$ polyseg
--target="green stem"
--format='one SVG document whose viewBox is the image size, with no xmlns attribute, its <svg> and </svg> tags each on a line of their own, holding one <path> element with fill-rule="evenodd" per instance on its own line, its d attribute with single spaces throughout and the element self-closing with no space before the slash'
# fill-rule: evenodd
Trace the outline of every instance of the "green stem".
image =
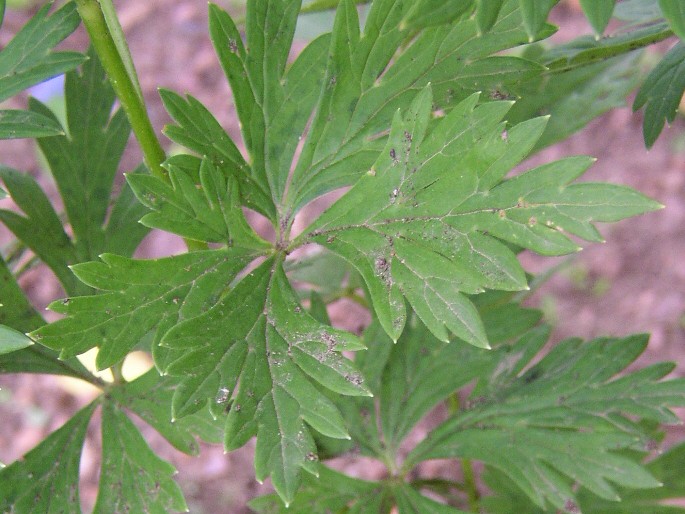
<svg viewBox="0 0 685 514">
<path fill-rule="evenodd" d="M 120 385 L 127 383 L 123 375 L 123 361 L 117 364 L 116 364 L 110 368 L 114 380 L 114 384 Z"/>
<path fill-rule="evenodd" d="M 166 180 L 166 171 L 160 166 L 166 157 L 159 141 L 156 136 L 144 104 L 119 52 L 103 14 L 102 9 L 98 0 L 76 0 L 77 9 L 88 32 L 92 43 L 107 74 L 114 90 L 126 114 L 143 153 L 143 158 L 151 174 Z"/>
</svg>

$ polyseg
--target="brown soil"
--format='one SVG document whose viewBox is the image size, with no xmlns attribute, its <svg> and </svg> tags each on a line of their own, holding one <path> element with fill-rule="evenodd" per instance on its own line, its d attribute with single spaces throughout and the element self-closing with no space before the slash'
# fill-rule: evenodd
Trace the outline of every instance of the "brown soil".
<svg viewBox="0 0 685 514">
<path fill-rule="evenodd" d="M 547 160 L 574 154 L 588 154 L 598 157 L 598 162 L 583 179 L 627 184 L 662 202 L 667 208 L 626 222 L 603 227 L 606 244 L 592 245 L 568 263 L 565 269 L 537 291 L 528 303 L 543 307 L 548 320 L 555 323 L 554 339 L 651 332 L 651 347 L 641 364 L 657 360 L 679 361 L 678 374 L 685 374 L 683 355 L 685 340 L 685 199 L 684 120 L 665 132 L 650 152 L 645 151 L 641 136 L 641 116 L 623 108 L 602 117 L 581 133 L 537 158 Z M 123 0 L 116 2 L 127 34 L 155 126 L 159 129 L 169 121 L 156 92 L 157 87 L 169 87 L 177 91 L 191 93 L 208 106 L 237 141 L 240 137 L 230 93 L 207 36 L 206 2 L 198 0 L 149 0 L 143 1 Z M 11 463 L 65 421 L 90 396 L 87 391 L 74 392 L 74 388 L 50 377 L 0 376 L 0 417 L 0 461 Z M 201 458 L 190 458 L 172 450 L 148 429 L 152 446 L 179 469 L 178 479 L 188 499 L 191 512 L 241 514 L 246 500 L 268 490 L 255 482 L 252 466 L 253 445 L 225 456 L 220 448 L 204 446 Z M 97 427 L 92 426 L 83 461 L 83 495 L 85 506 L 92 505 L 96 484 L 98 446 Z M 27 141 L 0 144 L 1 162 L 38 173 L 31 146 Z M 39 268 L 23 284 L 41 307 L 61 294 L 52 277 Z M 157 235 L 148 239 L 141 255 L 166 255 L 183 250 L 178 239 Z M 335 322 L 356 329 L 361 315 L 342 305 L 332 311 Z M 523 255 L 527 270 L 539 271 L 549 268 L 562 260 Z M 21 26 L 25 13 L 9 12 L 0 39 L 4 45 L 11 30 Z M 349 472 L 371 477 L 379 471 L 372 463 L 345 463 Z M 557 13 L 574 26 L 583 24 L 582 18 L 568 6 Z M 138 158 L 133 144 L 126 157 L 126 170 L 132 168 Z M 69 43 L 82 46 L 87 39 L 81 31 Z M 670 439 L 682 439 L 682 431 L 673 430 Z M 43 176 L 42 183 L 50 190 L 51 181 Z M 218 2 L 228 8 L 229 0 Z"/>
</svg>

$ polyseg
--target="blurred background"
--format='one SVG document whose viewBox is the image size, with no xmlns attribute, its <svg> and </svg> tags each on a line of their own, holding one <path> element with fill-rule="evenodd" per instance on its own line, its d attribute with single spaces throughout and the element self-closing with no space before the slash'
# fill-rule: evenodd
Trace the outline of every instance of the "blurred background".
<svg viewBox="0 0 685 514">
<path fill-rule="evenodd" d="M 573 258 L 542 258 L 526 253 L 521 257 L 528 272 L 558 271 L 525 302 L 543 310 L 546 321 L 555 326 L 554 341 L 573 336 L 587 338 L 643 332 L 651 333 L 650 348 L 640 364 L 658 360 L 678 361 L 677 373 L 685 376 L 685 117 L 681 114 L 670 129 L 666 129 L 650 151 L 645 150 L 641 130 L 641 114 L 624 107 L 606 114 L 569 139 L 538 154 L 531 161 L 537 163 L 577 154 L 593 155 L 599 159 L 582 180 L 614 182 L 631 186 L 667 206 L 663 210 L 601 228 L 607 243 L 590 245 Z M 159 130 L 169 121 L 157 93 L 158 86 L 193 95 L 206 105 L 237 142 L 240 136 L 231 95 L 207 35 L 207 4 L 205 0 L 115 0 L 155 127 Z M 29 450 L 91 398 L 94 392 L 67 379 L 41 376 L 0 376 L 0 461 L 11 462 Z M 178 480 L 188 500 L 191 512 L 243 514 L 246 500 L 269 491 L 255 482 L 251 459 L 252 445 L 225 456 L 221 447 L 204 447 L 200 458 L 184 457 L 147 429 L 152 447 L 179 469 Z M 37 176 L 56 203 L 58 197 L 33 143 L 28 140 L 0 141 L 0 162 Z M 37 265 L 24 274 L 21 284 L 40 308 L 63 295 L 57 282 L 47 269 Z M 575 0 L 564 0 L 554 9 L 551 21 L 562 26 L 554 41 L 564 41 L 592 32 Z M 82 465 L 84 507 L 92 506 L 97 483 L 99 444 L 97 426 L 91 426 Z M 5 45 L 42 2 L 26 0 L 8 0 L 8 10 L 0 35 L 0 45 Z M 183 242 L 174 236 L 152 233 L 137 254 L 142 257 L 169 255 L 185 250 Z M 294 51 L 302 48 L 308 40 L 332 26 L 332 14 L 311 14 L 300 19 Z M 367 322 L 365 314 L 344 303 L 331 306 L 331 316 L 335 324 L 354 330 Z M 35 87 L 30 93 L 59 112 L 64 111 L 60 78 Z M 341 462 L 347 472 L 370 478 L 383 471 L 367 461 Z M 133 169 L 141 159 L 134 142 L 130 142 L 121 172 Z M 88 39 L 81 28 L 62 45 L 85 50 Z M 244 9 L 244 0 L 216 0 L 218 4 L 239 16 Z M 132 374 L 150 366 L 143 356 L 129 365 Z M 0 229 L 0 242 L 6 249 L 12 239 L 4 227 Z M 685 431 L 675 427 L 669 433 L 670 440 L 683 439 Z M 10 100 L 10 107 L 25 107 L 25 97 Z M 646 71 L 658 57 L 647 55 L 643 59 Z M 441 472 L 444 465 L 436 462 L 434 472 Z M 654 52 L 667 50 L 667 46 L 648 50 Z M 172 152 L 171 143 L 163 141 Z"/>
</svg>

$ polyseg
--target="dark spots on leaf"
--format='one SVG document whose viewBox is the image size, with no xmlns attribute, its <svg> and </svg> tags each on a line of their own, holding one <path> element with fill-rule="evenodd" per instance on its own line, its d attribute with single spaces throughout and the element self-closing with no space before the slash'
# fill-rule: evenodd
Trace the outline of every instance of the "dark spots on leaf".
<svg viewBox="0 0 685 514">
<path fill-rule="evenodd" d="M 355 385 L 360 385 L 363 383 L 363 379 L 360 375 L 354 374 L 346 374 L 344 377 L 347 381 Z"/>
<path fill-rule="evenodd" d="M 61 303 L 63 304 L 61 305 L 68 305 L 70 303 L 71 299 L 70 298 L 66 298 L 64 299 L 63 299 Z"/>
<path fill-rule="evenodd" d="M 535 226 L 537 224 L 537 220 L 535 217 L 531 216 L 528 221 L 528 225 L 531 227 Z"/>
<path fill-rule="evenodd" d="M 335 242 L 336 239 L 335 236 L 329 236 L 326 240 L 326 242 L 330 244 L 334 242 Z"/>
<path fill-rule="evenodd" d="M 389 154 L 392 160 L 393 160 L 393 164 L 396 164 L 400 161 L 398 161 L 396 152 L 395 148 L 391 148 Z"/>
<path fill-rule="evenodd" d="M 500 219 L 502 219 L 506 218 L 506 211 L 502 209 L 500 209 L 497 213 L 497 214 Z"/>
<path fill-rule="evenodd" d="M 318 461 L 318 455 L 312 452 L 309 452 L 308 454 L 307 452 L 306 459 L 309 461 Z"/>
<path fill-rule="evenodd" d="M 501 134 L 501 137 L 502 141 L 507 142 L 508 142 L 508 132 L 507 130 L 503 130 Z"/>
<path fill-rule="evenodd" d="M 412 135 L 408 131 L 404 131 L 404 137 L 407 142 L 410 143 L 412 142 Z"/>
<path fill-rule="evenodd" d="M 329 78 L 328 85 L 329 89 L 334 87 L 335 86 L 337 82 L 337 78 L 336 75 L 331 75 L 330 80 Z"/>
<path fill-rule="evenodd" d="M 237 54 L 238 48 L 237 42 L 235 39 L 231 38 L 230 38 L 228 42 L 228 46 L 230 51 L 235 54 L 236 52 Z"/>
</svg>

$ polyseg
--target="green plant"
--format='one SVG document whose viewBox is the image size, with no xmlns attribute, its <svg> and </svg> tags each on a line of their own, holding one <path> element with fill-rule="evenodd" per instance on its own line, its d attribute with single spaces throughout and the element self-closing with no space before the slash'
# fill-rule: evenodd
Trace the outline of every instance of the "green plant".
<svg viewBox="0 0 685 514">
<path fill-rule="evenodd" d="M 337 7 L 333 32 L 314 39 L 291 65 L 288 61 L 300 0 L 249 0 L 244 35 L 225 10 L 210 4 L 210 36 L 232 89 L 242 128 L 244 153 L 201 103 L 162 89 L 161 98 L 174 121 L 165 136 L 189 151 L 167 159 L 147 117 L 145 104 L 111 0 L 75 0 L 49 15 L 46 5 L 0 54 L 0 98 L 66 70 L 67 128 L 40 102 L 30 99 L 27 111 L 2 113 L 0 136 L 36 138 L 64 202 L 64 214 L 57 213 L 33 177 L 5 166 L 0 169 L 5 188 L 20 211 L 0 210 L 0 220 L 56 275 L 68 296 L 49 305 L 65 317 L 47 325 L 18 286 L 16 261 L 1 262 L 1 373 L 52 373 L 80 378 L 102 389 L 102 394 L 23 458 L 0 470 L 0 509 L 4 512 L 80 512 L 77 470 L 87 427 L 97 408 L 102 416 L 102 468 L 95 512 L 172 512 L 187 509 L 171 467 L 151 451 L 130 416 L 141 418 L 182 452 L 197 453 L 196 436 L 234 450 L 256 436 L 255 471 L 259 481 L 270 477 L 277 494 L 252 501 L 255 511 L 388 513 L 529 512 L 658 512 L 660 499 L 682 496 L 683 482 L 669 463 L 683 461 L 684 446 L 643 464 L 660 437 L 660 425 L 679 421 L 668 408 L 685 405 L 685 381 L 665 378 L 674 365 L 658 364 L 627 373 L 626 368 L 646 349 L 647 336 L 564 341 L 539 358 L 550 330 L 538 325 L 540 314 L 517 303 L 531 282 L 515 256 L 525 248 L 549 256 L 579 251 L 577 240 L 602 241 L 593 222 L 610 222 L 661 208 L 659 204 L 626 187 L 574 181 L 593 163 L 588 157 L 568 157 L 507 178 L 509 172 L 534 151 L 563 138 L 621 101 L 640 79 L 633 51 L 683 32 L 680 2 L 620 3 L 626 27 L 612 39 L 584 39 L 549 49 L 539 43 L 555 31 L 545 20 L 555 2 L 479 0 L 472 2 L 377 0 L 372 3 L 362 32 L 353 1 L 311 1 L 308 11 Z M 682 95 L 682 42 L 677 44 L 644 82 L 635 105 L 647 105 L 645 138 L 651 145 Z M 374 320 L 361 337 L 330 326 L 325 305 L 347 297 L 369 308 Z M 388 478 L 377 482 L 360 481 L 328 468 L 323 460 L 357 451 L 385 465 Z M 185 237 L 189 253 L 153 260 L 130 258 L 149 229 L 164 230 Z M 131 124 L 145 159 L 114 200 L 111 188 Z M 343 186 L 351 188 L 299 234 L 292 233 L 294 219 L 308 202 Z M 427 479 L 418 472 L 423 461 L 439 458 L 459 460 L 464 480 Z M 87 55 L 49 51 L 76 28 L 81 18 L 94 45 Z M 128 354 L 137 348 L 151 353 L 156 367 L 131 383 L 123 379 L 122 366 Z M 402 445 L 412 430 L 438 405 L 447 405 L 443 420 L 407 453 Z M 597 34 L 605 29 L 615 2 L 581 2 Z M 274 241 L 263 240 L 250 226 L 243 206 L 265 216 L 274 226 Z M 75 357 L 97 347 L 97 368 L 113 370 L 113 383 L 95 378 Z M 318 249 L 307 257 L 294 257 L 305 245 Z M 638 9 L 648 5 L 658 13 L 654 20 Z M 473 461 L 485 465 L 479 479 Z M 111 113 L 116 97 L 123 108 Z"/>
</svg>

